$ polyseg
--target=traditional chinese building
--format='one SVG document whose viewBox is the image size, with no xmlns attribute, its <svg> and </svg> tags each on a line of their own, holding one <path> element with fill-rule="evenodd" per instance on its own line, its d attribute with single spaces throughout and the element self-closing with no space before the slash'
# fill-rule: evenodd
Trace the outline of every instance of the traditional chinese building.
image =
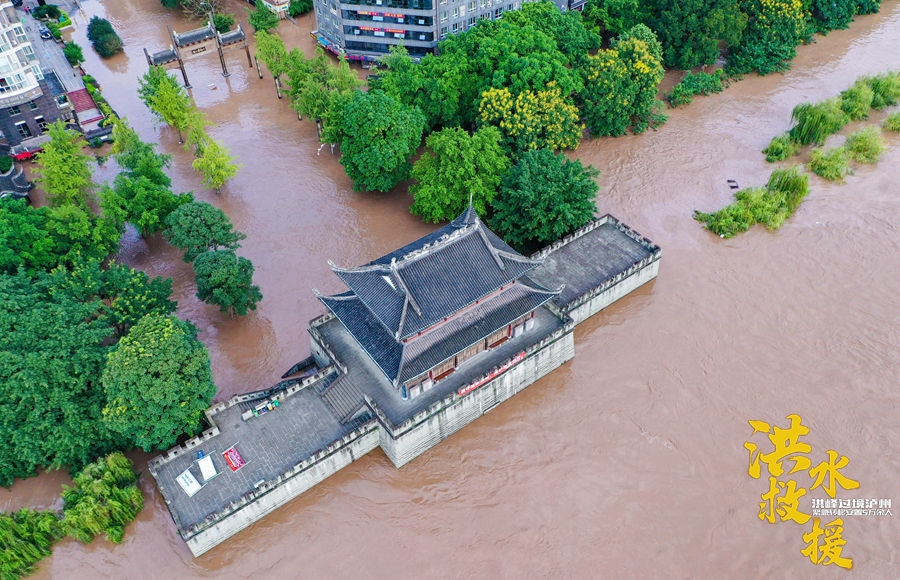
<svg viewBox="0 0 900 580">
<path fill-rule="evenodd" d="M 415 398 L 451 375 L 466 362 L 501 345 L 511 338 L 533 329 L 535 310 L 558 294 L 531 280 L 527 275 L 539 262 L 523 257 L 490 231 L 470 208 L 459 218 L 432 234 L 363 266 L 348 269 L 332 266 L 332 270 L 351 289 L 343 294 L 319 298 L 336 317 L 402 398 Z"/>
<path fill-rule="evenodd" d="M 290 369 L 274 387 L 237 396 L 206 411 L 211 429 L 148 464 L 181 535 L 193 553 L 198 556 L 373 449 L 380 447 L 396 467 L 402 466 L 574 357 L 574 326 L 658 275 L 660 248 L 610 216 L 605 216 L 530 257 L 520 255 L 490 231 L 470 207 L 456 220 L 426 236 L 360 267 L 331 267 L 349 290 L 320 299 L 329 312 L 309 322 L 311 356 Z"/>
</svg>

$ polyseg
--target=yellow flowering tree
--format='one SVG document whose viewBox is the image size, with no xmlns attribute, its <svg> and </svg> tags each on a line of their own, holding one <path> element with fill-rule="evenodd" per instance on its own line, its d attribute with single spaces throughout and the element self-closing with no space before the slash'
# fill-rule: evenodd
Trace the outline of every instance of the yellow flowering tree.
<svg viewBox="0 0 900 580">
<path fill-rule="evenodd" d="M 550 82 L 545 90 L 534 91 L 524 90 L 514 97 L 508 88 L 491 88 L 483 92 L 479 107 L 479 117 L 482 123 L 498 127 L 503 134 L 508 147 L 515 153 L 539 149 L 549 149 L 555 151 L 577 148 L 582 134 L 583 128 L 577 107 L 568 99 L 564 97 L 554 82 Z"/>
<path fill-rule="evenodd" d="M 602 50 L 595 55 L 589 56 L 586 64 L 582 69 L 586 85 L 579 95 L 586 124 L 593 136 L 618 136 L 624 134 L 630 126 L 634 132 L 640 132 L 665 120 L 663 116 L 657 113 L 659 105 L 657 100 L 658 88 L 664 73 L 660 59 L 651 52 L 646 42 L 637 38 L 630 38 L 618 43 L 614 49 Z"/>
<path fill-rule="evenodd" d="M 729 55 L 727 67 L 729 73 L 740 74 L 756 71 L 762 75 L 787 70 L 790 62 L 796 55 L 796 47 L 801 41 L 806 29 L 809 12 L 804 8 L 802 0 L 747 0 L 742 5 L 742 11 L 748 15 L 749 21 L 740 42 Z"/>
</svg>

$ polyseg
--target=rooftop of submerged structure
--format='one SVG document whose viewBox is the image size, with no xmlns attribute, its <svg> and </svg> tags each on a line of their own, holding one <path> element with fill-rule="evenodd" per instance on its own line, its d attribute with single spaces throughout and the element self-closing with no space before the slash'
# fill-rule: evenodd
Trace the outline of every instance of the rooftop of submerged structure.
<svg viewBox="0 0 900 580">
<path fill-rule="evenodd" d="M 339 268 L 332 265 L 333 270 L 351 289 L 346 293 L 319 298 L 343 324 L 375 361 L 387 378 L 396 383 L 407 381 L 428 370 L 452 355 L 486 337 L 495 330 L 542 305 L 558 294 L 528 278 L 527 273 L 540 263 L 517 253 L 484 225 L 470 206 L 462 215 L 442 228 L 393 252 L 357 268 Z"/>
<path fill-rule="evenodd" d="M 559 307 L 564 308 L 597 287 L 636 267 L 644 260 L 660 255 L 661 248 L 615 218 L 607 214 L 559 241 L 534 254 L 532 258 L 540 260 L 540 265 L 529 273 L 530 277 L 544 286 L 555 287 L 563 286 L 562 290 L 554 301 Z"/>
</svg>

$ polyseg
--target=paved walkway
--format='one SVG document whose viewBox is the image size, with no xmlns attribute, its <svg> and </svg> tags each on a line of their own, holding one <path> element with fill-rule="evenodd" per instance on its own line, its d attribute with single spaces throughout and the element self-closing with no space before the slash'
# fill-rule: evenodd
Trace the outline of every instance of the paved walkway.
<svg viewBox="0 0 900 580">
<path fill-rule="evenodd" d="M 68 62 L 62 52 L 62 46 L 54 40 L 41 39 L 39 31 L 41 23 L 28 14 L 27 15 L 21 7 L 16 10 L 22 21 L 24 29 L 40 62 L 42 70 L 46 76 L 50 71 L 55 72 L 67 93 L 85 88 L 81 77 Z"/>
</svg>

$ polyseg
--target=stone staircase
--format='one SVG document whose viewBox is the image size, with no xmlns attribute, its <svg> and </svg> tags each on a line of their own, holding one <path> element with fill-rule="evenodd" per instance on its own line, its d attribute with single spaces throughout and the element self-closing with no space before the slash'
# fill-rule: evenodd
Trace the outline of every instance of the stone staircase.
<svg viewBox="0 0 900 580">
<path fill-rule="evenodd" d="M 346 375 L 342 375 L 321 393 L 321 397 L 337 419 L 343 424 L 348 423 L 364 404 L 363 394 L 360 390 Z"/>
</svg>

